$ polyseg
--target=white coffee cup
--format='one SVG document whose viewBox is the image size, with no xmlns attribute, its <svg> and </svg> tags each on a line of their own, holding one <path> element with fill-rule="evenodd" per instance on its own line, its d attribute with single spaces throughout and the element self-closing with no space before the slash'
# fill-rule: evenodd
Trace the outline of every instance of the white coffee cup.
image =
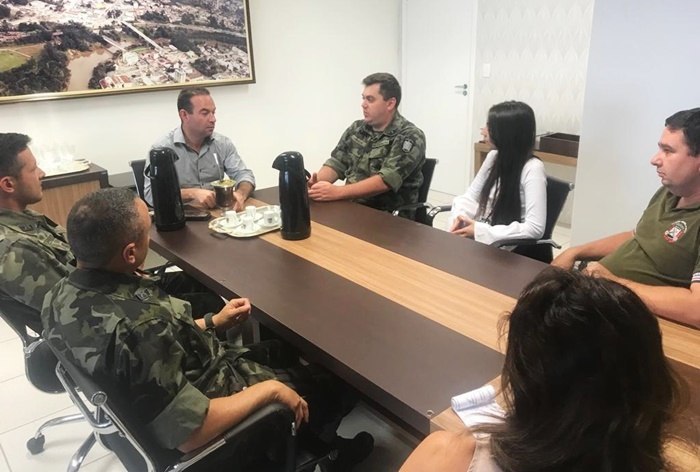
<svg viewBox="0 0 700 472">
<path fill-rule="evenodd" d="M 272 210 L 268 209 L 263 212 L 263 220 L 266 226 L 271 226 L 277 223 L 277 214 Z"/>
<path fill-rule="evenodd" d="M 241 230 L 248 233 L 252 232 L 254 229 L 254 217 L 251 216 L 247 214 L 246 214 L 241 217 L 242 227 L 241 225 Z"/>
<path fill-rule="evenodd" d="M 225 212 L 226 223 L 227 225 L 232 226 L 237 225 L 239 222 L 239 218 L 236 212 L 232 210 L 230 210 Z"/>
<path fill-rule="evenodd" d="M 246 216 L 250 216 L 251 218 L 255 219 L 256 214 L 256 210 L 257 210 L 255 206 L 249 205 L 250 206 L 246 206 L 245 209 Z"/>
</svg>

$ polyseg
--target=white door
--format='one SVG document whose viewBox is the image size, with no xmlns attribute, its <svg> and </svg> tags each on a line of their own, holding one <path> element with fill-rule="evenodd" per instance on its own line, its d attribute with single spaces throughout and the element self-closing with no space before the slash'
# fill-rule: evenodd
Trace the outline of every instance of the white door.
<svg viewBox="0 0 700 472">
<path fill-rule="evenodd" d="M 439 159 L 431 187 L 435 190 L 455 195 L 463 193 L 470 179 L 471 159 L 473 154 L 470 118 L 472 105 L 471 88 L 473 69 L 473 53 L 475 37 L 476 0 L 402 0 L 402 83 L 403 95 L 401 107 L 402 114 L 425 132 L 427 144 L 427 157 Z"/>
</svg>

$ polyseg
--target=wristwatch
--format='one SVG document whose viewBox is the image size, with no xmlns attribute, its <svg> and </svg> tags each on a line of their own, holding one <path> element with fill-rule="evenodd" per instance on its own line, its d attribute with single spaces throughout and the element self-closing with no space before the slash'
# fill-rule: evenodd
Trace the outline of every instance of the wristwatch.
<svg viewBox="0 0 700 472">
<path fill-rule="evenodd" d="M 208 313 L 204 315 L 203 320 L 204 318 L 205 328 L 207 330 L 214 330 L 216 327 L 214 323 L 213 318 L 214 314 L 212 313 Z"/>
</svg>

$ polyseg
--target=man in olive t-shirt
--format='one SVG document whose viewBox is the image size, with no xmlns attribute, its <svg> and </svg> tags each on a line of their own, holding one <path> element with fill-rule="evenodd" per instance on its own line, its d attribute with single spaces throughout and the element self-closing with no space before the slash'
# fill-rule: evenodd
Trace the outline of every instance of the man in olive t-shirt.
<svg viewBox="0 0 700 472">
<path fill-rule="evenodd" d="M 656 192 L 634 230 L 621 233 L 566 250 L 551 263 L 564 268 L 571 268 L 577 260 L 591 261 L 585 271 L 617 281 L 635 291 L 656 314 L 700 328 L 700 107 L 675 113 L 667 119 L 658 146 L 659 150 L 650 161 L 655 166 L 663 187 Z"/>
</svg>

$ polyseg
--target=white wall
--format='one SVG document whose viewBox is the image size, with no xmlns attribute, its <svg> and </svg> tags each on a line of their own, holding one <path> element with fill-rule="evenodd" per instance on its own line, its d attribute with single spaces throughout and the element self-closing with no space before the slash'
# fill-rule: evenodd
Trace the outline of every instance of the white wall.
<svg viewBox="0 0 700 472">
<path fill-rule="evenodd" d="M 700 22 L 700 3 L 696 0 L 671 0 L 664 2 L 653 0 L 599 0 L 595 6 L 584 106 L 576 183 L 577 187 L 573 213 L 572 242 L 577 244 L 617 232 L 633 228 L 651 196 L 660 184 L 653 167 L 649 163 L 662 130 L 665 118 L 679 110 L 700 106 L 699 66 L 700 48 L 697 33 Z"/>
<path fill-rule="evenodd" d="M 373 72 L 386 71 L 399 75 L 400 67 L 400 0 L 249 0 L 257 84 L 210 88 L 217 106 L 217 130 L 233 139 L 247 164 L 255 171 L 260 187 L 276 185 L 276 172 L 269 167 L 275 156 L 284 150 L 298 150 L 304 155 L 307 168 L 315 170 L 327 158 L 343 131 L 353 120 L 361 118 L 360 99 L 362 78 Z M 175 106 L 177 90 L 102 97 L 0 105 L 1 130 L 26 133 L 40 144 L 66 143 L 73 146 L 77 157 L 89 159 L 113 173 L 128 172 L 128 160 L 145 156 L 152 142 L 179 123 Z"/>
</svg>

